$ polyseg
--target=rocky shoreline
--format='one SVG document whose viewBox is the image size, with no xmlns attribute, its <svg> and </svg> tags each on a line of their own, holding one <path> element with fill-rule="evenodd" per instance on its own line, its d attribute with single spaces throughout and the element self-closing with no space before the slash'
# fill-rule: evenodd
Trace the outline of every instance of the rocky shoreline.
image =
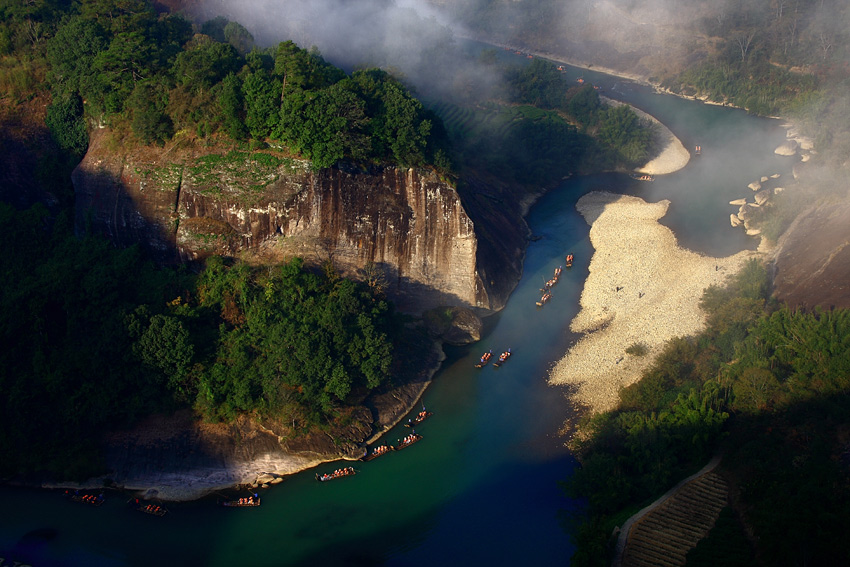
<svg viewBox="0 0 850 567">
<path fill-rule="evenodd" d="M 214 424 L 199 422 L 192 412 L 187 410 L 168 416 L 153 416 L 132 430 L 112 433 L 105 438 L 108 473 L 81 483 L 67 482 L 43 482 L 40 487 L 50 489 L 111 489 L 129 492 L 140 498 L 168 501 L 194 501 L 221 490 L 267 488 L 285 481 L 286 477 L 328 462 L 340 460 L 357 460 L 365 454 L 366 447 L 403 420 L 418 403 L 445 357 L 440 342 L 434 341 L 431 350 L 423 356 L 422 367 L 415 375 L 407 377 L 405 383 L 371 395 L 350 417 L 349 424 L 331 430 L 288 438 L 281 424 L 261 423 L 244 416 L 229 424 Z"/>
</svg>

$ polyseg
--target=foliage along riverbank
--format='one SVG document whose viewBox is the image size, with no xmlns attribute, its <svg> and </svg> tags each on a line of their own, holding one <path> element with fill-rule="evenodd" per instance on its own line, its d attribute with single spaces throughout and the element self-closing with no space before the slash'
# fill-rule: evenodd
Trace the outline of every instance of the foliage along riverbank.
<svg viewBox="0 0 850 567">
<path fill-rule="evenodd" d="M 588 499 L 587 514 L 576 527 L 578 548 L 571 565 L 608 565 L 610 558 L 609 536 L 614 527 L 703 464 L 716 452 L 724 456 L 719 470 L 733 488 L 731 510 L 717 530 L 730 530 L 746 542 L 747 558 L 735 556 L 741 550 L 723 552 L 723 542 L 710 538 L 693 552 L 693 557 L 713 557 L 717 564 L 748 564 L 755 559 L 769 565 L 795 565 L 804 558 L 818 564 L 845 564 L 850 558 L 843 529 L 850 520 L 850 476 L 848 466 L 850 407 L 847 394 L 850 390 L 850 310 L 793 312 L 771 299 L 767 268 L 756 260 L 752 260 L 727 286 L 707 288 L 700 305 L 708 315 L 708 329 L 694 337 L 671 339 L 639 382 L 621 390 L 617 409 L 588 417 L 573 447 L 583 465 L 566 485 L 570 496 Z"/>
</svg>

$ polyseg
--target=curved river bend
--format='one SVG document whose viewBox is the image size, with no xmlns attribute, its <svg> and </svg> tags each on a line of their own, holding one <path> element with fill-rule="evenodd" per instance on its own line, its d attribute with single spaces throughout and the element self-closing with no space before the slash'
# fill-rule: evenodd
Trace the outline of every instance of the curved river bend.
<svg viewBox="0 0 850 567">
<path fill-rule="evenodd" d="M 538 239 L 528 246 L 523 277 L 505 309 L 488 321 L 489 331 L 479 345 L 448 350 L 448 358 L 422 399 L 434 415 L 416 430 L 425 438 L 407 450 L 357 465 L 359 475 L 319 484 L 310 469 L 262 493 L 263 505 L 258 508 L 218 508 L 213 499 L 172 505 L 163 519 L 129 510 L 122 495 L 109 493 L 101 508 L 69 503 L 58 492 L 0 488 L 0 557 L 40 566 L 233 565 L 270 566 L 330 565 L 445 566 L 567 564 L 572 551 L 568 530 L 569 520 L 581 507 L 564 496 L 558 483 L 568 477 L 575 465 L 557 432 L 570 413 L 566 392 L 546 385 L 548 370 L 574 339 L 567 328 L 576 312 L 592 249 L 588 239 L 589 228 L 574 207 L 576 200 L 587 191 L 598 189 L 635 194 L 647 200 L 670 199 L 672 204 L 664 222 L 673 229 L 682 245 L 710 255 L 726 255 L 757 244 L 729 225 L 730 200 L 749 196 L 748 183 L 764 175 L 789 173 L 792 161 L 772 153 L 785 136 L 777 121 L 754 118 L 743 112 L 657 94 L 626 81 L 585 70 L 568 69 L 568 79 L 583 78 L 603 87 L 609 96 L 630 102 L 664 122 L 690 149 L 699 143 L 703 152 L 680 171 L 647 184 L 616 173 L 570 179 L 536 203 L 527 220 Z M 569 252 L 575 255 L 575 265 L 563 274 L 549 303 L 537 309 L 541 286 Z M 501 352 L 509 347 L 514 355 L 502 368 L 472 366 L 483 351 Z M 381 441 L 394 442 L 409 430 L 399 426 Z M 330 463 L 317 470 L 327 472 L 338 466 Z"/>
</svg>

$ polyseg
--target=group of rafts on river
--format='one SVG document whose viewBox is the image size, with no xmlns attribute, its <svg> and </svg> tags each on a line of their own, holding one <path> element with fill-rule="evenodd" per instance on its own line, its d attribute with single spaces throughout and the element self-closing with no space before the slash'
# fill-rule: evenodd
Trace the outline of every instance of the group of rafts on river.
<svg viewBox="0 0 850 567">
<path fill-rule="evenodd" d="M 537 307 L 541 307 L 551 299 L 551 290 L 558 282 L 563 270 L 563 266 L 558 266 L 554 271 L 553 277 L 545 282 L 541 290 L 543 294 L 540 300 L 536 302 Z M 477 368 L 482 368 L 488 364 L 492 358 L 493 354 L 492 349 L 482 354 L 479 361 L 474 366 Z M 512 355 L 511 349 L 509 348 L 503 352 L 493 364 L 494 367 L 498 367 L 505 363 Z M 573 254 L 568 254 L 565 259 L 567 268 L 572 267 L 573 259 Z"/>
<path fill-rule="evenodd" d="M 100 507 L 105 501 L 105 496 L 103 492 L 96 494 L 78 491 L 65 490 L 64 494 L 67 499 L 72 502 L 86 504 L 91 506 Z M 164 506 L 154 503 L 144 503 L 137 499 L 131 499 L 127 502 L 133 509 L 150 515 L 159 516 L 163 516 L 169 511 Z"/>
<path fill-rule="evenodd" d="M 554 271 L 553 277 L 546 282 L 540 291 L 543 293 L 540 300 L 536 302 L 537 307 L 541 307 L 547 303 L 552 297 L 551 290 L 558 282 L 563 269 L 560 265 Z M 573 255 L 570 254 L 566 256 L 566 267 L 568 268 L 572 267 Z"/>
<path fill-rule="evenodd" d="M 422 436 L 415 431 L 414 427 L 432 415 L 432 412 L 426 410 L 423 405 L 422 410 L 414 417 L 409 419 L 403 426 L 411 428 L 411 433 L 398 440 L 395 446 L 385 444 L 375 447 L 363 457 L 360 461 L 370 461 L 381 456 L 407 447 L 421 440 Z M 316 474 L 316 479 L 321 482 L 325 482 L 339 478 L 355 475 L 359 471 L 351 466 L 337 469 L 330 473 Z M 563 267 L 559 266 L 555 270 L 553 278 L 547 281 L 541 290 L 545 293 L 537 305 L 541 307 L 551 298 L 551 290 L 559 280 Z M 512 355 L 510 347 L 506 351 L 502 352 L 493 364 L 494 367 L 498 367 L 505 363 Z M 488 364 L 494 353 L 490 350 L 482 355 L 475 367 L 482 368 Z M 572 267 L 573 255 L 569 254 L 565 259 L 567 268 Z"/>
<path fill-rule="evenodd" d="M 422 410 L 408 420 L 403 426 L 410 428 L 411 432 L 398 441 L 396 445 L 383 445 L 376 447 L 359 460 L 363 461 L 369 461 L 385 454 L 406 448 L 423 439 L 422 435 L 418 434 L 414 427 L 433 415 L 433 412 L 426 410 L 424 406 Z M 106 500 L 103 493 L 95 494 L 66 490 L 64 495 L 68 500 L 98 507 Z M 165 507 L 154 503 L 144 503 L 134 498 L 127 502 L 133 509 L 148 514 L 158 516 L 164 516 L 168 511 Z M 259 507 L 262 499 L 255 493 L 250 496 L 219 501 L 220 505 L 226 507 Z M 345 466 L 324 474 L 316 473 L 316 480 L 323 482 L 354 475 L 359 471 L 351 466 Z"/>
<path fill-rule="evenodd" d="M 408 419 L 404 426 L 411 429 L 411 433 L 407 434 L 402 439 L 398 439 L 395 446 L 386 444 L 375 447 L 359 460 L 366 462 L 370 461 L 383 455 L 406 448 L 423 439 L 422 435 L 417 433 L 414 427 L 433 415 L 433 412 L 426 410 L 424 406 L 422 410 L 418 412 L 416 416 Z M 351 466 L 341 468 L 337 469 L 330 473 L 326 473 L 322 474 L 316 473 L 316 479 L 321 482 L 325 482 L 336 479 L 357 474 L 359 471 Z"/>
</svg>

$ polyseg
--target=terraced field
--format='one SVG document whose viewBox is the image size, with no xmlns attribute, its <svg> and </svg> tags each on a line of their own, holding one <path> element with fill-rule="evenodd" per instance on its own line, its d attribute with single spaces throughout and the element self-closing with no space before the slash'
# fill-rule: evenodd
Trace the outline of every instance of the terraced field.
<svg viewBox="0 0 850 567">
<path fill-rule="evenodd" d="M 632 526 L 625 548 L 621 563 L 622 567 L 672 566 L 683 566 L 689 550 L 708 534 L 727 501 L 728 488 L 725 482 L 719 475 L 712 471 L 705 474 L 684 485 L 673 495 L 646 514 Z"/>
</svg>

